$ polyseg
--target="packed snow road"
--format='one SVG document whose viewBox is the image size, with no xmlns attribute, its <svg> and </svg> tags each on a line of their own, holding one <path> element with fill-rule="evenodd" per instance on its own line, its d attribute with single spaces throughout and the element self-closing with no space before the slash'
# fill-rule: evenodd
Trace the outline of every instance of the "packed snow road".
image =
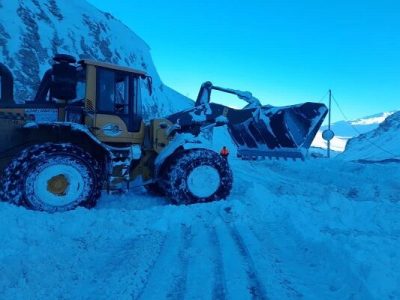
<svg viewBox="0 0 400 300">
<path fill-rule="evenodd" d="M 246 162 L 232 159 L 232 167 L 235 175 L 234 190 L 227 201 L 191 206 L 170 206 L 164 199 L 150 196 L 141 189 L 132 190 L 129 194 L 120 196 L 103 196 L 95 210 L 82 209 L 60 214 L 47 214 L 30 211 L 0 202 L 0 298 L 7 299 L 215 299 L 400 299 L 400 231 L 399 184 L 400 172 L 398 164 L 366 165 L 330 160 L 317 160 L 304 162 L 264 161 Z"/>
</svg>

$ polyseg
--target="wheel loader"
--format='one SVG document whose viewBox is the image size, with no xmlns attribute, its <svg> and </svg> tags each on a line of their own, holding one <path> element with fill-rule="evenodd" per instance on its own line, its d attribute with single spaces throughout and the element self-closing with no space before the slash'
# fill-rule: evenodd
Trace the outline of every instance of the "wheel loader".
<svg viewBox="0 0 400 300">
<path fill-rule="evenodd" d="M 1 89 L 0 110 L 0 199 L 35 210 L 50 212 L 60 212 L 73 209 L 79 206 L 94 207 L 102 191 L 127 190 L 132 182 L 143 185 L 151 192 L 164 196 L 177 204 L 190 204 L 225 199 L 231 191 L 233 178 L 228 161 L 212 150 L 210 142 L 214 126 L 226 125 L 238 149 L 238 155 L 243 158 L 266 157 L 302 157 L 309 147 L 327 112 L 324 104 L 306 103 L 279 108 L 268 105 L 264 106 L 249 93 L 214 86 L 209 81 L 203 84 L 193 108 L 160 119 L 144 120 L 142 114 L 142 98 L 153 92 L 151 77 L 143 71 L 88 59 L 77 62 L 74 57 L 64 54 L 55 55 L 54 63 L 44 75 L 33 101 L 14 99 L 13 75 L 5 65 L 0 64 Z M 248 105 L 240 110 L 210 102 L 211 90 L 217 90 L 233 94 L 246 101 Z"/>
</svg>

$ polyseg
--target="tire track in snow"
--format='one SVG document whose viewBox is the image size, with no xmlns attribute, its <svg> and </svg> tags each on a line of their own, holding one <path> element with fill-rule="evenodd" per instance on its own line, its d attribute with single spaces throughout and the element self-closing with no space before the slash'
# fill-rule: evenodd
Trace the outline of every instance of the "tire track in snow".
<svg viewBox="0 0 400 300">
<path fill-rule="evenodd" d="M 290 279 L 286 277 L 280 265 L 282 261 L 277 257 L 276 253 L 280 252 L 276 249 L 271 247 L 271 242 L 266 243 L 265 241 L 261 241 L 259 234 L 255 232 L 253 227 L 248 227 L 249 233 L 249 238 L 254 238 L 258 244 L 262 247 L 266 244 L 268 244 L 267 250 L 262 252 L 267 253 L 267 260 L 266 260 L 269 264 L 269 266 L 272 270 L 271 274 L 273 275 L 273 280 L 275 288 L 278 285 L 284 288 L 285 293 L 285 297 L 290 298 L 294 298 L 298 299 L 303 297 L 302 293 L 297 290 L 294 285 Z M 282 232 L 280 236 L 288 236 L 288 234 Z M 278 292 L 276 288 L 276 292 Z M 283 295 L 280 296 L 283 297 Z"/>
<path fill-rule="evenodd" d="M 162 248 L 166 235 L 159 232 L 151 232 L 151 233 L 122 237 L 113 238 L 109 241 L 95 241 L 90 249 L 87 249 L 83 255 L 79 255 L 79 261 L 74 263 L 78 268 L 90 270 L 89 274 L 93 274 L 95 281 L 88 285 L 87 289 L 80 294 L 84 299 L 90 296 L 94 299 L 127 298 L 135 299 L 135 295 L 142 287 L 144 282 L 148 276 L 148 273 L 152 268 Z M 114 289 L 102 289 L 103 286 L 112 285 Z M 71 294 L 66 298 L 77 298 Z M 96 257 L 96 260 L 88 259 L 88 257 Z"/>
<path fill-rule="evenodd" d="M 244 262 L 245 262 L 246 272 L 249 282 L 249 291 L 253 299 L 268 299 L 265 289 L 259 276 L 253 260 L 247 247 L 242 237 L 236 227 L 233 223 L 225 223 L 235 243 Z"/>
<path fill-rule="evenodd" d="M 209 229 L 208 228 L 209 233 L 209 237 L 211 245 L 213 245 L 214 259 L 215 257 L 213 272 L 214 284 L 212 292 L 212 299 L 219 300 L 226 299 L 226 283 L 225 276 L 224 267 L 221 248 L 220 241 L 218 237 L 217 233 L 214 227 Z"/>
<path fill-rule="evenodd" d="M 149 275 L 137 297 L 133 299 L 183 299 L 186 291 L 186 286 L 188 263 L 188 259 L 186 251 L 190 247 L 191 241 L 191 232 L 189 227 L 182 225 L 179 229 L 173 228 L 169 229 L 172 230 L 167 234 L 160 252 L 157 258 L 154 262 L 153 267 L 149 273 Z"/>
<path fill-rule="evenodd" d="M 244 240 L 233 222 L 234 218 L 230 207 L 226 207 L 220 214 L 219 217 L 222 222 L 221 230 L 219 230 L 220 236 L 222 243 L 221 247 L 225 247 L 223 261 L 228 263 L 225 267 L 227 278 L 227 282 L 229 283 L 228 290 L 229 288 L 228 294 L 233 293 L 227 298 L 238 297 L 256 299 L 268 299 L 266 291 L 263 285 L 248 248 Z M 243 284 L 243 280 L 247 281 L 247 285 Z"/>
<path fill-rule="evenodd" d="M 168 234 L 166 234 L 160 246 L 160 249 L 157 256 L 153 261 L 151 265 L 149 266 L 148 271 L 149 269 L 148 275 L 144 282 L 142 287 L 139 291 L 138 294 L 133 296 L 132 298 L 136 300 L 141 298 L 148 285 L 150 277 L 151 277 L 156 264 L 159 260 L 164 250 L 165 246 L 165 244 L 168 238 Z"/>
<path fill-rule="evenodd" d="M 221 266 L 221 260 L 216 262 L 217 250 L 211 236 L 211 228 L 210 224 L 211 222 L 203 220 L 191 226 L 191 232 L 193 236 L 191 245 L 188 250 L 188 267 L 186 287 L 185 299 L 195 300 L 210 299 L 225 299 L 220 292 L 220 295 L 214 296 L 214 290 L 221 290 L 215 282 L 215 278 L 219 279 L 221 272 L 221 267 L 216 271 L 217 266 Z M 221 284 L 224 283 L 222 279 Z"/>
<path fill-rule="evenodd" d="M 263 251 L 267 254 L 270 264 L 270 268 L 272 268 L 273 274 L 273 279 L 275 283 L 282 287 L 285 292 L 285 295 L 280 295 L 287 297 L 291 299 L 299 299 L 304 297 L 301 292 L 297 290 L 294 284 L 290 279 L 286 277 L 281 265 L 283 261 L 277 255 L 279 252 L 278 248 L 272 247 L 270 242 L 261 241 L 261 239 L 258 232 L 256 232 L 253 226 L 249 226 L 249 231 L 259 244 L 263 246 L 267 246 L 267 251 Z M 290 233 L 282 231 L 282 226 L 269 224 L 269 230 L 272 232 L 279 232 L 281 236 L 290 236 Z M 272 240 L 272 237 L 269 239 Z"/>
<path fill-rule="evenodd" d="M 167 299 L 175 299 L 179 300 L 183 299 L 186 293 L 187 279 L 189 259 L 190 258 L 189 254 L 189 250 L 191 246 L 193 238 L 192 231 L 191 233 L 191 228 L 183 224 L 181 228 L 182 235 L 182 239 L 181 246 L 178 253 L 179 262 L 178 263 L 180 267 L 180 273 L 175 279 L 172 285 L 172 288 L 167 295 Z M 175 262 L 171 262 L 172 264 Z"/>
</svg>

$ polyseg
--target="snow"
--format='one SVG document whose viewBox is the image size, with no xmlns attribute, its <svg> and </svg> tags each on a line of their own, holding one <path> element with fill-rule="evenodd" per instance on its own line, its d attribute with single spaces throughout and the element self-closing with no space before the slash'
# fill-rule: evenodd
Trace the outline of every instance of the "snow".
<svg viewBox="0 0 400 300">
<path fill-rule="evenodd" d="M 111 298 L 156 299 L 174 298 L 199 299 L 223 298 L 232 299 L 266 298 L 273 299 L 301 298 L 310 299 L 395 299 L 400 297 L 400 253 L 399 185 L 400 171 L 397 164 L 361 164 L 339 160 L 316 159 L 303 162 L 267 161 L 241 161 L 235 159 L 236 148 L 224 126 L 215 128 L 213 147 L 218 152 L 225 144 L 231 152 L 230 160 L 234 173 L 234 189 L 227 201 L 189 206 L 172 206 L 162 197 L 152 197 L 141 188 L 136 188 L 124 195 L 103 195 L 95 209 L 87 210 L 82 208 L 66 213 L 48 214 L 31 211 L 0 202 L 0 242 L 3 246 L 0 254 L 0 299 L 26 298 L 105 299 Z M 394 114 L 376 135 L 382 138 L 384 133 L 395 137 L 397 120 Z"/>
<path fill-rule="evenodd" d="M 225 116 L 221 115 L 216 118 L 215 119 L 216 122 L 219 123 L 224 124 L 228 124 L 229 122 L 229 121 Z"/>
<path fill-rule="evenodd" d="M 66 213 L 49 214 L 31 211 L 0 202 L 1 225 L 0 230 L 0 275 L 0 294 L 3 299 L 27 298 L 134 299 L 210 299 L 223 295 L 228 299 L 268 298 L 273 299 L 303 298 L 308 299 L 394 299 L 400 297 L 400 237 L 398 165 L 361 164 L 334 160 L 314 160 L 293 163 L 281 161 L 241 161 L 230 158 L 234 173 L 234 189 L 227 201 L 189 206 L 170 206 L 165 199 L 149 196 L 142 188 L 134 189 L 125 195 L 103 195 L 95 209 L 87 210 L 82 208 Z"/>
<path fill-rule="evenodd" d="M 206 116 L 204 111 L 201 111 L 200 114 L 196 114 L 195 111 L 188 113 L 191 115 L 192 119 L 193 122 L 196 123 L 201 123 L 206 121 Z"/>
<path fill-rule="evenodd" d="M 247 91 L 231 90 L 232 91 L 241 99 L 246 101 L 249 104 L 245 107 L 248 108 L 254 108 L 261 107 L 261 105 L 260 100 L 254 97 L 251 92 Z"/>
<path fill-rule="evenodd" d="M 396 112 L 390 116 L 374 130 L 358 136 L 350 140 L 344 153 L 339 156 L 341 159 L 350 160 L 370 160 L 374 161 L 393 159 L 400 160 L 400 112 Z"/>
<path fill-rule="evenodd" d="M 236 157 L 237 153 L 237 147 L 231 136 L 228 131 L 227 125 L 216 127 L 215 127 L 213 132 L 212 147 L 213 150 L 219 153 L 221 149 L 225 146 L 226 146 L 230 153 L 230 156 Z"/>
<path fill-rule="evenodd" d="M 392 115 L 395 111 L 390 112 L 384 112 L 350 121 L 341 121 L 335 122 L 331 124 L 331 129 L 335 134 L 334 140 L 331 140 L 331 149 L 337 152 L 342 152 L 345 150 L 347 142 L 352 138 L 358 136 L 359 134 L 363 134 L 378 128 L 379 124 L 383 122 L 386 118 Z M 329 127 L 325 125 L 320 128 L 311 146 L 320 148 L 327 149 L 327 142 L 322 139 L 322 132 Z"/>
<path fill-rule="evenodd" d="M 349 138 L 338 136 L 334 136 L 334 137 L 330 142 L 330 146 L 333 151 L 342 152 L 345 150 L 346 145 Z M 325 141 L 322 137 L 322 132 L 323 131 L 319 130 L 316 135 L 316 136 L 313 141 L 312 146 L 324 149 L 327 149 L 327 141 Z"/>
<path fill-rule="evenodd" d="M 350 122 L 351 125 L 367 125 L 378 124 L 378 125 L 384 121 L 386 121 L 384 120 L 395 112 L 383 112 L 383 113 L 367 117 L 355 120 Z"/>
<path fill-rule="evenodd" d="M 137 160 L 141 158 L 142 156 L 142 151 L 140 146 L 138 145 L 132 145 L 131 148 L 131 157 L 133 160 Z"/>
</svg>

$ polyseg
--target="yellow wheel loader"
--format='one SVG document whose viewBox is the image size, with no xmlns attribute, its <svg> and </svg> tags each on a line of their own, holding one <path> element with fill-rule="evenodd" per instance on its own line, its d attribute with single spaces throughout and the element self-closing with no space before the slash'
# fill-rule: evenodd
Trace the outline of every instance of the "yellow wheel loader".
<svg viewBox="0 0 400 300">
<path fill-rule="evenodd" d="M 163 118 L 144 121 L 142 115 L 142 98 L 152 92 L 151 79 L 144 71 L 92 60 L 76 61 L 71 55 L 59 54 L 54 59 L 54 63 L 44 76 L 33 101 L 13 100 L 13 76 L 7 67 L 0 64 L 1 89 L 0 110 L 0 199 L 35 210 L 54 212 L 71 210 L 78 206 L 93 207 L 98 199 L 102 190 L 110 191 L 129 186 L 129 182 L 138 182 L 151 191 L 164 196 L 177 204 L 190 204 L 225 199 L 230 193 L 232 186 L 232 172 L 227 160 L 211 149 L 210 143 L 213 127 L 227 125 L 241 157 L 269 156 L 301 157 L 310 145 L 327 112 L 324 104 L 308 103 L 280 108 L 262 105 L 248 93 L 216 87 L 208 82 L 202 85 L 198 98 L 193 108 Z M 221 90 L 236 95 L 249 103 L 243 110 L 237 110 L 210 102 L 210 94 L 213 89 Z"/>
</svg>

